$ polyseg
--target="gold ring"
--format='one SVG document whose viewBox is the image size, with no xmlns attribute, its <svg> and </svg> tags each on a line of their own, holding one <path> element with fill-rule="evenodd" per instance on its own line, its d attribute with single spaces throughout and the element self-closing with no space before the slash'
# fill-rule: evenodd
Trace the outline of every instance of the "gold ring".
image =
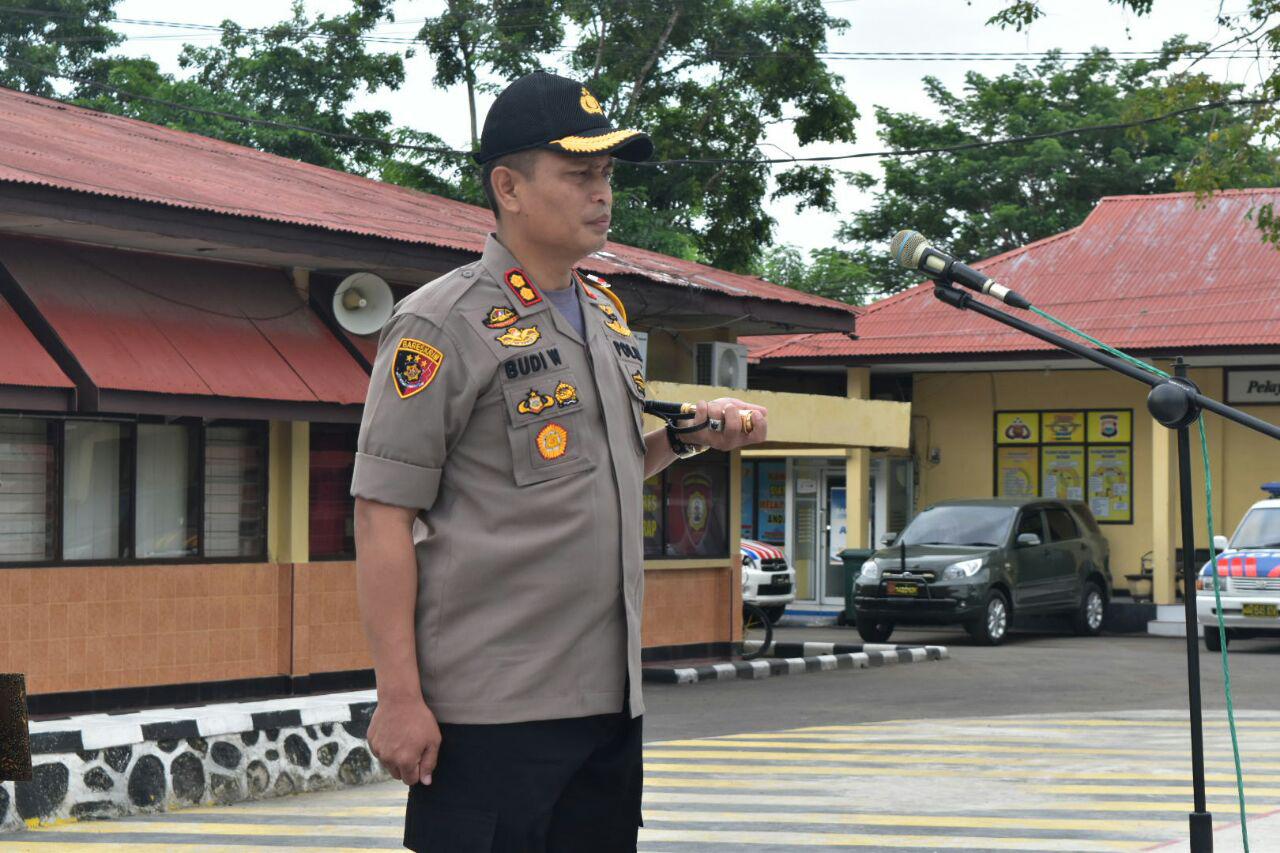
<svg viewBox="0 0 1280 853">
<path fill-rule="evenodd" d="M 748 434 L 752 433 L 754 428 L 753 416 L 753 412 L 749 410 L 740 412 L 741 427 L 744 434 Z"/>
</svg>

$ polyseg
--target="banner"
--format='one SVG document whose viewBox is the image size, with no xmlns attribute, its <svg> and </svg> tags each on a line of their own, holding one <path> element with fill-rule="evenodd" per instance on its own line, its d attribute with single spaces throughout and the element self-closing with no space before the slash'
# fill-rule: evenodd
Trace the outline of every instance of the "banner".
<svg viewBox="0 0 1280 853">
<path fill-rule="evenodd" d="M 997 449 L 996 497 L 1029 497 L 1037 495 L 1039 480 L 1039 449 L 1034 447 L 1001 447 Z"/>
<path fill-rule="evenodd" d="M 1132 518 L 1132 507 L 1130 487 L 1132 476 L 1132 455 L 1130 446 L 1120 447 L 1089 447 L 1088 452 L 1088 501 L 1091 510 L 1098 522 L 1130 522 Z"/>
<path fill-rule="evenodd" d="M 1042 483 L 1041 496 L 1066 500 L 1085 500 L 1085 449 L 1081 445 L 1072 447 L 1043 447 L 1041 453 Z"/>
</svg>

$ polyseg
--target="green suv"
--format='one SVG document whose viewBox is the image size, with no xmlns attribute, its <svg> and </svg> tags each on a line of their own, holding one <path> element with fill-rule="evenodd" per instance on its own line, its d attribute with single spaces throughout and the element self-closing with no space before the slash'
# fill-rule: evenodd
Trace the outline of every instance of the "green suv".
<svg viewBox="0 0 1280 853">
<path fill-rule="evenodd" d="M 855 583 L 854 604 L 857 629 L 866 642 L 886 642 L 896 625 L 962 624 L 978 642 L 994 646 L 1005 640 L 1013 615 L 1071 614 L 1077 634 L 1100 634 L 1111 589 L 1109 546 L 1084 502 L 1027 498 L 941 501 L 918 514 L 900 534 L 888 534 L 885 546 L 864 563 Z"/>
</svg>

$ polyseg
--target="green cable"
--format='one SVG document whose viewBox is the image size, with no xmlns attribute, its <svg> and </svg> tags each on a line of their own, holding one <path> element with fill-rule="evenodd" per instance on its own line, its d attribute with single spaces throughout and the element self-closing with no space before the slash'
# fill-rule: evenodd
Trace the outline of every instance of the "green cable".
<svg viewBox="0 0 1280 853">
<path fill-rule="evenodd" d="M 1233 702 L 1225 627 L 1222 611 L 1219 578 L 1216 564 L 1217 554 L 1213 544 L 1214 528 L 1212 505 L 1212 481 L 1207 442 L 1207 433 L 1203 413 L 1198 418 L 1198 423 L 1204 472 L 1211 572 L 1216 608 L 1224 681 L 1224 689 L 1236 776 L 1244 853 L 1250 852 L 1247 829 L 1246 808 L 1242 770 Z M 1167 379 L 1172 378 L 1168 373 L 1108 345 L 1041 310 L 1032 305 L 1031 312 L 1091 343 L 1111 355 L 1160 377 Z"/>
</svg>

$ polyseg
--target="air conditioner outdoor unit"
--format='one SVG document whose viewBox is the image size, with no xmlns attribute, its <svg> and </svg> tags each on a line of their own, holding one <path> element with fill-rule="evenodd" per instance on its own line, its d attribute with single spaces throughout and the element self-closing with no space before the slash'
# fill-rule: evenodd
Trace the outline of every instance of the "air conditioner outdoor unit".
<svg viewBox="0 0 1280 853">
<path fill-rule="evenodd" d="M 744 389 L 747 387 L 747 347 L 743 345 L 718 342 L 697 343 L 696 356 L 697 385 Z"/>
</svg>

